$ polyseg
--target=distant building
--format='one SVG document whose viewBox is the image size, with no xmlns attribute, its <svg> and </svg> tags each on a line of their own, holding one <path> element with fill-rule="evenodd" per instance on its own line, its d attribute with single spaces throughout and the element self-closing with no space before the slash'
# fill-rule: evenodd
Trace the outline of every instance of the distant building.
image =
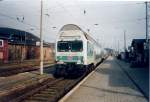
<svg viewBox="0 0 150 102">
<path fill-rule="evenodd" d="M 131 58 L 132 60 L 131 61 L 136 63 L 134 64 L 147 65 L 149 60 L 149 55 L 148 50 L 150 50 L 146 48 L 146 39 L 133 39 L 131 45 L 131 49 L 130 54 L 131 52 Z"/>
<path fill-rule="evenodd" d="M 132 44 L 131 44 L 133 48 L 133 50 L 137 53 L 143 53 L 144 49 L 144 43 L 146 43 L 146 40 L 144 39 L 133 39 L 132 42 Z"/>
<path fill-rule="evenodd" d="M 11 62 L 19 61 L 33 59 L 40 59 L 40 46 L 39 48 L 40 43 L 40 39 L 36 36 L 30 33 L 24 31 L 8 28 L 0 28 L 0 63 L 4 63 Z M 53 51 L 52 45 L 55 45 L 52 43 L 48 43 L 44 42 L 44 60 L 50 60 L 54 56 Z"/>
<path fill-rule="evenodd" d="M 0 28 L 0 38 L 3 39 L 7 39 L 8 41 L 8 43 L 13 44 L 20 44 L 23 45 L 21 44 L 32 45 L 36 45 L 36 41 L 37 42 L 41 40 L 36 36 L 30 33 L 23 31 L 10 28 Z"/>
</svg>

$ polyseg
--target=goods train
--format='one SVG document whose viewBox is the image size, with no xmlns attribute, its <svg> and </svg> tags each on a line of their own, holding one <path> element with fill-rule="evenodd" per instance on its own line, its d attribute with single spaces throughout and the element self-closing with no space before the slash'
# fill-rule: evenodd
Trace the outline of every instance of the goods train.
<svg viewBox="0 0 150 102">
<path fill-rule="evenodd" d="M 56 40 L 56 45 L 55 49 L 56 53 L 56 63 L 54 75 L 56 77 L 62 77 L 74 75 L 81 75 L 88 70 L 90 70 L 87 68 L 91 68 L 93 67 L 99 62 L 103 60 L 106 56 L 106 51 L 103 50 L 100 44 L 99 44 L 91 37 L 79 27 L 77 25 L 71 24 L 67 24 L 62 27 L 58 34 L 58 36 Z"/>
</svg>

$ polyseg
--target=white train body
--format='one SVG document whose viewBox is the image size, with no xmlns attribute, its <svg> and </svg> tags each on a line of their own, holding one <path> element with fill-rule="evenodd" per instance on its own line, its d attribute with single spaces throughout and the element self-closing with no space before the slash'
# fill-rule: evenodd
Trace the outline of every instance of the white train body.
<svg viewBox="0 0 150 102">
<path fill-rule="evenodd" d="M 72 24 L 67 24 L 69 25 L 65 25 L 60 31 L 57 38 L 56 43 L 56 47 L 55 52 L 56 50 L 56 55 L 57 69 L 64 65 L 66 66 L 71 64 L 72 65 L 87 66 L 91 65 L 95 65 L 99 62 L 101 61 L 104 56 L 102 54 L 102 49 L 100 45 L 92 38 L 86 33 L 83 31 L 77 26 Z M 85 68 L 87 67 L 83 67 L 81 68 Z M 66 68 L 65 68 L 66 70 L 68 69 Z"/>
</svg>

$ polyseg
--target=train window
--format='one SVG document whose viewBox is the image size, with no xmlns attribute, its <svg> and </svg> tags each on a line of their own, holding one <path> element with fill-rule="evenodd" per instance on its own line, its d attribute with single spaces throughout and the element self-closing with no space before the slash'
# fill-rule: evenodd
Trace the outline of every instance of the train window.
<svg viewBox="0 0 150 102">
<path fill-rule="evenodd" d="M 93 56 L 93 55 L 94 51 L 93 53 L 94 49 L 94 48 L 92 44 L 88 42 L 87 47 L 87 55 L 89 56 Z"/>
<path fill-rule="evenodd" d="M 0 40 L 0 47 L 3 47 L 3 40 Z"/>
<path fill-rule="evenodd" d="M 83 50 L 83 45 L 82 41 L 72 41 L 71 44 L 71 51 L 74 52 L 79 52 Z"/>
<path fill-rule="evenodd" d="M 57 45 L 58 51 L 63 52 L 69 51 L 69 43 L 67 42 L 61 42 L 63 41 L 57 43 L 59 44 Z"/>
</svg>

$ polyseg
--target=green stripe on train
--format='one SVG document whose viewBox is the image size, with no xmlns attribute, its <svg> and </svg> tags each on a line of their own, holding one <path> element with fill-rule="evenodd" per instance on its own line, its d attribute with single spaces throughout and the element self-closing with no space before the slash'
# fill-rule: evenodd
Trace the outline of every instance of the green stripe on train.
<svg viewBox="0 0 150 102">
<path fill-rule="evenodd" d="M 60 61 L 72 61 L 70 62 L 75 61 L 81 60 L 82 63 L 83 61 L 83 56 L 70 56 L 72 57 L 68 56 L 57 56 L 57 60 Z"/>
</svg>

